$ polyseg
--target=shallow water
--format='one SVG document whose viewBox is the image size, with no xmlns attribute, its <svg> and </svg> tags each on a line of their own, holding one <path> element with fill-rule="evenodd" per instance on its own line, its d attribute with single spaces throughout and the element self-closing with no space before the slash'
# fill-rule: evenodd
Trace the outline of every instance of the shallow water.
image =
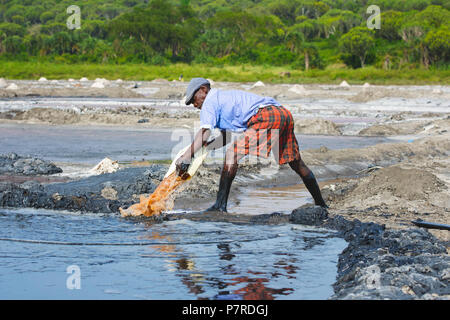
<svg viewBox="0 0 450 320">
<path fill-rule="evenodd" d="M 313 203 L 313 201 L 310 194 L 303 184 L 297 184 L 292 186 L 278 187 L 254 188 L 243 189 L 237 196 L 235 201 L 231 201 L 227 211 L 231 213 L 256 215 L 261 214 L 269 214 L 275 211 L 286 214 L 290 214 L 295 209 L 307 203 Z"/>
<path fill-rule="evenodd" d="M 197 222 L 182 220 L 155 224 L 112 216 L 87 215 L 31 209 L 0 209 L 0 299 L 7 299 L 326 299 L 333 294 L 331 285 L 335 280 L 338 255 L 346 245 L 345 241 L 336 237 L 334 232 L 328 230 L 289 224 L 274 226 L 252 225 L 240 225 L 225 223 Z M 66 272 L 71 265 L 79 268 L 79 283 L 72 281 L 78 275 Z"/>
<path fill-rule="evenodd" d="M 0 124 L 0 154 L 14 152 L 20 155 L 32 155 L 49 161 L 90 164 L 95 165 L 106 157 L 120 161 L 168 159 L 193 139 L 193 134 L 185 143 L 180 136 L 176 135 L 172 138 L 173 130 L 128 128 L 124 127 L 119 128 L 95 126 L 55 126 L 20 124 Z M 378 137 L 334 136 L 307 135 L 297 135 L 301 150 L 319 148 L 323 146 L 331 149 L 354 148 L 361 148 L 367 146 L 390 141 L 389 139 Z"/>
</svg>

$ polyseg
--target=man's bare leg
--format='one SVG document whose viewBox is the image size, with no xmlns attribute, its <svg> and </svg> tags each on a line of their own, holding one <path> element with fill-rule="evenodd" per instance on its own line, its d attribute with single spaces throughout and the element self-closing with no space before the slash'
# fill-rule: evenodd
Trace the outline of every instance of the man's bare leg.
<svg viewBox="0 0 450 320">
<path fill-rule="evenodd" d="M 227 212 L 227 203 L 232 183 L 236 175 L 238 167 L 238 160 L 236 156 L 231 152 L 227 152 L 225 158 L 224 165 L 223 167 L 219 184 L 219 189 L 217 195 L 216 203 L 212 206 L 205 211 L 216 211 Z"/>
<path fill-rule="evenodd" d="M 323 207 L 328 208 L 328 207 L 322 197 L 321 192 L 316 179 L 313 173 L 306 165 L 300 157 L 300 158 L 289 163 L 290 167 L 300 176 L 304 183 L 306 187 L 312 196 L 314 200 L 316 205 Z"/>
</svg>

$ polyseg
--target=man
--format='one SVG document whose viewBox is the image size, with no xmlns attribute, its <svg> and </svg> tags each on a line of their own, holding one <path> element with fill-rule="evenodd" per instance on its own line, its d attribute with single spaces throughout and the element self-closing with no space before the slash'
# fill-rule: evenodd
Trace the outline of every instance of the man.
<svg viewBox="0 0 450 320">
<path fill-rule="evenodd" d="M 250 153 L 259 156 L 268 157 L 271 150 L 280 164 L 288 163 L 291 168 L 300 176 L 314 200 L 316 205 L 327 207 L 323 199 L 315 177 L 311 170 L 307 167 L 301 158 L 298 143 L 294 134 L 294 123 L 291 113 L 271 97 L 265 97 L 239 90 L 225 90 L 211 89 L 209 81 L 203 78 L 195 78 L 190 81 L 186 91 L 186 105 L 193 104 L 195 108 L 200 109 L 200 116 L 201 128 L 196 135 L 189 149 L 176 162 L 178 172 L 181 175 L 187 171 L 189 164 L 195 153 L 207 144 L 209 148 L 222 147 L 228 143 L 226 136 L 226 131 L 243 132 L 239 139 L 232 144 L 227 150 L 219 184 L 219 190 L 217 196 L 216 203 L 205 211 L 216 211 L 227 212 L 227 203 L 231 185 L 236 174 L 239 160 Z M 221 129 L 223 139 L 216 139 L 211 145 L 207 142 L 211 132 L 215 128 Z"/>
</svg>

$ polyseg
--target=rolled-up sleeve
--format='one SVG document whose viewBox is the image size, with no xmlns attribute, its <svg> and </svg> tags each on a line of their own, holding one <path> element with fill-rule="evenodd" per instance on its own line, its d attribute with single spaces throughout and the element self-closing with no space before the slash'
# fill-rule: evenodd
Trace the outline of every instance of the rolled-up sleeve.
<svg viewBox="0 0 450 320">
<path fill-rule="evenodd" d="M 202 106 L 202 108 L 200 114 L 200 122 L 201 128 L 204 128 L 212 130 L 218 127 L 218 116 L 215 103 L 217 104 L 218 103 L 215 90 L 213 89 L 214 91 L 209 93 Z"/>
<path fill-rule="evenodd" d="M 214 114 L 210 112 L 202 112 L 200 116 L 201 128 L 209 129 L 212 130 L 216 128 L 217 126 Z"/>
</svg>

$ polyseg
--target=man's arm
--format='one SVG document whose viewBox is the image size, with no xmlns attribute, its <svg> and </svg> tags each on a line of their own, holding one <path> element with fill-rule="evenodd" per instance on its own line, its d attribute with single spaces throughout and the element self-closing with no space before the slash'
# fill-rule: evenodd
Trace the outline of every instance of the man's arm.
<svg viewBox="0 0 450 320">
<path fill-rule="evenodd" d="M 197 151 L 199 151 L 202 147 L 207 145 L 207 142 L 209 137 L 211 133 L 211 129 L 201 128 L 197 133 L 192 143 L 190 148 L 185 152 L 186 159 L 192 159 Z"/>
<path fill-rule="evenodd" d="M 201 128 L 197 133 L 191 145 L 187 150 L 176 162 L 176 166 L 181 176 L 185 172 L 186 172 L 192 159 L 197 151 L 201 149 L 202 147 L 207 145 L 207 141 L 211 133 L 211 130 L 205 128 Z"/>
<path fill-rule="evenodd" d="M 217 138 L 207 143 L 207 149 L 210 150 L 215 150 L 221 148 L 227 144 L 231 141 L 231 134 L 230 132 L 225 130 L 221 130 L 221 137 L 217 137 Z"/>
</svg>

